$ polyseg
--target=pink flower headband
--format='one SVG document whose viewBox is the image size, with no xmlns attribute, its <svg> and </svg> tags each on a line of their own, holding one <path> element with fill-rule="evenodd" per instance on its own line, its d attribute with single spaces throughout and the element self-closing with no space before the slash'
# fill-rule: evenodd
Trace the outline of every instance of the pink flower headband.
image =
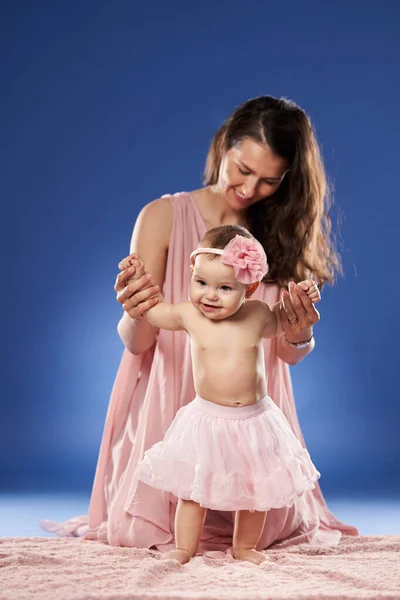
<svg viewBox="0 0 400 600">
<path fill-rule="evenodd" d="M 195 249 L 190 256 L 192 264 L 194 264 L 196 255 L 203 253 L 209 253 L 221 255 L 223 264 L 225 264 L 233 267 L 235 275 L 237 281 L 246 285 L 260 281 L 267 273 L 269 269 L 265 252 L 263 248 L 259 242 L 253 238 L 244 237 L 240 235 L 236 235 L 223 249 L 219 249 L 203 247 Z"/>
</svg>

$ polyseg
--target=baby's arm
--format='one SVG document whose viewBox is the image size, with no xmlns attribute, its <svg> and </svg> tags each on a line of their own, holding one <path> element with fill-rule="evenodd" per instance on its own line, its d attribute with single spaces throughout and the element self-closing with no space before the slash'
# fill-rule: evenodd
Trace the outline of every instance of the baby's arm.
<svg viewBox="0 0 400 600">
<path fill-rule="evenodd" d="M 174 304 L 168 304 L 164 303 L 162 294 L 160 292 L 154 296 L 159 297 L 159 302 L 155 305 L 143 313 L 143 317 L 155 327 L 173 331 L 186 329 L 185 328 L 182 321 L 182 315 L 181 308 L 184 303 Z M 127 259 L 123 259 L 128 262 L 127 266 L 135 266 L 135 274 L 129 279 L 139 279 L 145 272 L 145 266 L 142 260 L 136 255 L 130 255 Z"/>
<path fill-rule="evenodd" d="M 181 309 L 183 303 L 175 304 L 168 304 L 164 303 L 161 294 L 159 294 L 160 301 L 144 313 L 143 312 L 143 317 L 151 323 L 155 327 L 173 331 L 184 330 L 185 328 L 183 324 Z"/>
<path fill-rule="evenodd" d="M 264 326 L 262 337 L 265 338 L 271 338 L 279 336 L 283 333 L 279 311 L 280 306 L 280 302 L 275 303 L 271 308 L 266 303 L 262 302 L 265 317 Z"/>
</svg>

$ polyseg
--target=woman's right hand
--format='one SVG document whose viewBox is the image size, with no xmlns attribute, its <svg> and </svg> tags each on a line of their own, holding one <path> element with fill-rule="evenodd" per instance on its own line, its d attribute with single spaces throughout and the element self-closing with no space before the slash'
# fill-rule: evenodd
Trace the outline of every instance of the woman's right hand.
<svg viewBox="0 0 400 600">
<path fill-rule="evenodd" d="M 147 311 L 159 301 L 159 286 L 154 286 L 151 280 L 151 275 L 146 273 L 144 269 L 144 263 L 137 254 L 131 254 L 119 263 L 120 272 L 117 276 L 114 289 L 117 294 L 117 300 L 122 306 L 125 312 L 133 319 L 143 319 L 143 313 Z"/>
</svg>

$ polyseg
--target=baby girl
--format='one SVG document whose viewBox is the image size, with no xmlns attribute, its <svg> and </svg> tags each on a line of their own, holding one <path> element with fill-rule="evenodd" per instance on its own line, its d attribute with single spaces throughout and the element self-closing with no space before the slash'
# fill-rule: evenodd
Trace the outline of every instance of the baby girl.
<svg viewBox="0 0 400 600">
<path fill-rule="evenodd" d="M 260 564 L 267 556 L 256 549 L 268 509 L 292 506 L 304 492 L 313 488 L 320 475 L 311 460 L 308 452 L 294 435 L 283 413 L 267 394 L 262 339 L 282 335 L 278 302 L 271 308 L 264 302 L 250 299 L 268 270 L 267 258 L 262 247 L 245 228 L 229 225 L 210 229 L 191 256 L 190 301 L 172 305 L 164 303 L 160 293 L 158 303 L 143 315 L 154 327 L 172 330 L 186 330 L 190 338 L 195 392 L 195 399 L 178 411 L 163 440 L 146 451 L 135 474 L 138 479 L 153 487 L 171 492 L 179 499 L 175 519 L 175 550 L 166 554 L 183 564 L 196 554 L 207 509 L 235 512 L 232 554 L 235 559 L 249 561 Z M 135 278 L 144 274 L 144 264 L 136 255 L 132 255 L 123 261 L 122 268 L 136 265 Z M 320 300 L 319 290 L 313 281 L 308 280 L 300 283 L 313 303 Z"/>
</svg>

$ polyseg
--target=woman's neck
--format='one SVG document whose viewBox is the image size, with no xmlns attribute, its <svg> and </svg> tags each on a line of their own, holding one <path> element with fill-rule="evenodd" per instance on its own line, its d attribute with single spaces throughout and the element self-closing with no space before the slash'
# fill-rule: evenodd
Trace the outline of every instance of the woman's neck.
<svg viewBox="0 0 400 600">
<path fill-rule="evenodd" d="M 199 209 L 208 228 L 216 227 L 222 225 L 246 225 L 246 216 L 245 211 L 239 212 L 232 209 L 229 205 L 224 194 L 220 192 L 216 186 L 209 186 L 196 191 L 194 195 L 198 205 Z"/>
</svg>

